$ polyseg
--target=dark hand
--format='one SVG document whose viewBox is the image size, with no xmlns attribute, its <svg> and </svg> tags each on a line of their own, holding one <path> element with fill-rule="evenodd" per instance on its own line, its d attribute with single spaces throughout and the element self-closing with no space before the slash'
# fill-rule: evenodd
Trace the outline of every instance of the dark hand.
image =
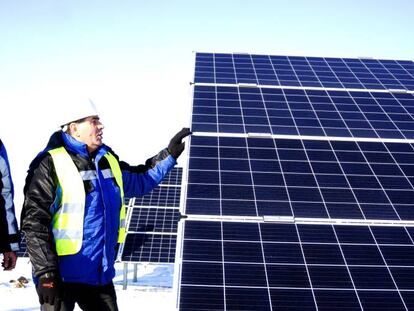
<svg viewBox="0 0 414 311">
<path fill-rule="evenodd" d="M 3 260 L 2 264 L 1 264 L 5 271 L 6 270 L 11 270 L 15 268 L 16 263 L 17 259 L 17 254 L 13 251 L 9 251 L 11 252 L 7 252 L 3 253 Z"/>
<path fill-rule="evenodd" d="M 37 292 L 39 297 L 39 301 L 42 305 L 45 303 L 52 305 L 54 305 L 54 310 L 59 311 L 63 295 L 61 282 L 60 278 L 56 273 L 52 272 L 48 272 L 40 276 L 39 281 L 37 285 Z"/>
<path fill-rule="evenodd" d="M 184 128 L 174 136 L 171 140 L 168 146 L 168 150 L 172 156 L 176 159 L 180 156 L 183 151 L 185 147 L 185 143 L 181 140 L 192 133 L 189 128 Z"/>
</svg>

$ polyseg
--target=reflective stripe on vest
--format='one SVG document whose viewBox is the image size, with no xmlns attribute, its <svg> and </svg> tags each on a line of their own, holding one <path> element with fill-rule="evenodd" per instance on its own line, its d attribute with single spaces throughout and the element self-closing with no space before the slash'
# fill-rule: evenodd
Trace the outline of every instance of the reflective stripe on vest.
<svg viewBox="0 0 414 311">
<path fill-rule="evenodd" d="M 121 201 L 120 218 L 118 237 L 118 243 L 122 243 L 125 241 L 126 231 L 126 226 L 125 222 L 126 214 L 126 208 L 124 202 L 124 194 L 123 185 L 122 172 L 120 168 L 119 163 L 115 157 L 111 154 L 107 153 L 106 155 L 105 153 L 105 158 L 107 159 L 113 174 L 120 190 Z"/>
<path fill-rule="evenodd" d="M 83 226 L 86 194 L 84 189 L 83 180 L 78 170 L 70 156 L 64 148 L 60 147 L 49 151 L 53 160 L 57 176 L 62 192 L 60 207 L 54 215 L 52 223 L 57 254 L 60 256 L 76 254 L 81 249 L 83 236 Z M 121 199 L 122 204 L 120 214 L 120 227 L 118 241 L 124 241 L 125 237 L 125 211 L 122 182 L 122 173 L 117 160 L 113 155 L 107 154 L 104 156 L 108 159 L 111 169 L 114 173 L 116 181 L 120 189 Z"/>
</svg>

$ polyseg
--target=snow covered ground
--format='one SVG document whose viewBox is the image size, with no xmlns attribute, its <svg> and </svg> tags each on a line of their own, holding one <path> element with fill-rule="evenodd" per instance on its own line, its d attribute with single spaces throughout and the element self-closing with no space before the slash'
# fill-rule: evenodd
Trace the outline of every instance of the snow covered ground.
<svg viewBox="0 0 414 311">
<path fill-rule="evenodd" d="M 173 278 L 173 265 L 165 265 L 143 264 L 138 265 L 137 276 L 137 281 L 133 283 L 133 264 L 128 264 L 128 283 L 126 291 L 123 288 L 123 263 L 117 263 L 116 266 L 117 273 L 114 281 L 117 293 L 118 303 L 120 311 L 131 310 L 148 311 L 159 310 L 166 311 L 175 310 L 176 298 L 172 288 Z M 27 258 L 19 258 L 16 267 L 13 271 L 4 271 L 0 270 L 0 311 L 6 311 L 39 310 L 38 298 L 31 277 L 31 266 Z M 29 283 L 23 288 L 15 288 L 9 280 L 15 280 L 22 276 L 29 279 Z M 0 254 L 0 262 L 3 257 Z M 74 310 L 81 310 L 77 308 Z"/>
</svg>

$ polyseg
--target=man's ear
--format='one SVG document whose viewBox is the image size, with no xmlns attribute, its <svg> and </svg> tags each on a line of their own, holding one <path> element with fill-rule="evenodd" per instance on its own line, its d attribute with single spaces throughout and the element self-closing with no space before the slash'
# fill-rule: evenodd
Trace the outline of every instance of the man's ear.
<svg viewBox="0 0 414 311">
<path fill-rule="evenodd" d="M 78 137 L 80 136 L 78 132 L 78 128 L 77 123 L 73 122 L 74 123 L 70 123 L 68 127 L 69 127 L 69 133 L 73 136 Z"/>
</svg>

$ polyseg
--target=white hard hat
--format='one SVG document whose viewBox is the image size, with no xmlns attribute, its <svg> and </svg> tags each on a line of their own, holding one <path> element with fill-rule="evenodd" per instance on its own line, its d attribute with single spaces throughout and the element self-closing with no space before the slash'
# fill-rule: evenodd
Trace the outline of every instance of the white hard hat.
<svg viewBox="0 0 414 311">
<path fill-rule="evenodd" d="M 63 101 L 60 106 L 63 109 L 57 114 L 60 116 L 58 122 L 58 126 L 63 126 L 71 122 L 75 121 L 91 116 L 99 115 L 99 114 L 92 100 L 85 98 L 80 99 L 71 99 Z"/>
</svg>

